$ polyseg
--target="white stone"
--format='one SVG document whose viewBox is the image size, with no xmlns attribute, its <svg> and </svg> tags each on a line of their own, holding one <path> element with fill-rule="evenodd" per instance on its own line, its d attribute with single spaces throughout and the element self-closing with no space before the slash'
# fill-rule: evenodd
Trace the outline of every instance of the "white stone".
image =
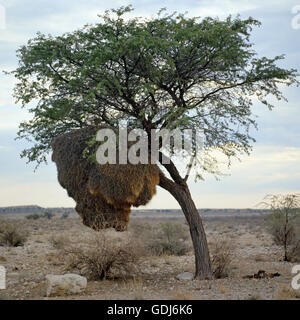
<svg viewBox="0 0 300 320">
<path fill-rule="evenodd" d="M 20 275 L 21 274 L 17 273 L 13 272 L 15 273 L 9 273 L 7 276 L 7 278 L 15 280 L 19 280 L 20 276 Z"/>
<path fill-rule="evenodd" d="M 66 274 L 64 275 L 47 275 L 46 278 L 46 291 L 47 297 L 61 296 L 81 294 L 85 291 L 87 284 L 87 279 L 84 277 L 80 276 L 76 274 Z"/>
<path fill-rule="evenodd" d="M 181 280 L 194 280 L 194 276 L 193 274 L 188 272 L 183 272 L 185 273 L 182 273 L 176 276 L 176 279 Z"/>
</svg>

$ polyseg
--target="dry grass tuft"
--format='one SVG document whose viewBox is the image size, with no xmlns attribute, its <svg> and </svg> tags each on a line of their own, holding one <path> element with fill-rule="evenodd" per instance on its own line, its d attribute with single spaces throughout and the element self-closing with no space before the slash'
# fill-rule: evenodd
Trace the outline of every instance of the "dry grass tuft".
<svg viewBox="0 0 300 320">
<path fill-rule="evenodd" d="M 257 300 L 265 300 L 259 295 L 254 295 L 250 296 L 249 300 L 254 300 L 252 301 Z"/>
<path fill-rule="evenodd" d="M 224 295 L 228 295 L 229 293 L 229 289 L 225 286 L 223 284 L 219 284 L 218 287 L 219 292 Z"/>
<path fill-rule="evenodd" d="M 192 294 L 181 289 L 177 289 L 173 294 L 171 298 L 171 300 L 196 300 L 196 297 L 192 295 Z"/>
<path fill-rule="evenodd" d="M 153 224 L 135 221 L 135 222 L 130 225 L 130 229 L 135 237 L 139 238 L 144 244 L 146 249 L 150 255 L 157 256 L 171 255 L 176 256 L 182 256 L 187 254 L 191 250 L 191 246 L 188 241 L 189 235 L 188 227 L 182 223 L 178 222 L 169 221 Z"/>
<path fill-rule="evenodd" d="M 285 300 L 300 299 L 300 292 L 292 288 L 288 285 L 282 285 L 278 290 L 274 298 L 274 300 Z"/>
<path fill-rule="evenodd" d="M 80 247 L 72 245 L 63 249 L 63 250 L 67 257 L 67 263 L 66 268 L 69 270 L 77 270 L 83 275 L 92 280 L 102 280 L 107 278 L 126 277 L 136 270 L 139 259 L 144 255 L 143 247 L 134 239 L 130 237 L 113 237 L 104 231 L 99 233 L 94 233 L 92 237 L 86 240 Z"/>
<path fill-rule="evenodd" d="M 25 243 L 27 239 L 27 235 L 26 232 L 22 231 L 20 227 L 17 224 L 3 220 L 0 220 L 0 246 L 4 246 L 17 247 L 24 246 Z"/>
<path fill-rule="evenodd" d="M 61 250 L 62 250 L 68 246 L 70 245 L 70 240 L 68 236 L 64 234 L 59 234 L 61 235 L 52 235 L 49 239 L 50 244 L 56 249 Z"/>
<path fill-rule="evenodd" d="M 144 291 L 144 284 L 142 279 L 134 277 L 134 278 L 125 282 L 124 281 L 123 289 L 131 295 L 130 296 L 132 300 L 145 300 Z"/>
<path fill-rule="evenodd" d="M 209 243 L 211 257 L 212 267 L 214 277 L 218 279 L 225 278 L 229 276 L 232 264 L 232 262 L 234 254 L 234 247 L 231 241 L 225 238 L 216 238 L 216 239 Z"/>
</svg>

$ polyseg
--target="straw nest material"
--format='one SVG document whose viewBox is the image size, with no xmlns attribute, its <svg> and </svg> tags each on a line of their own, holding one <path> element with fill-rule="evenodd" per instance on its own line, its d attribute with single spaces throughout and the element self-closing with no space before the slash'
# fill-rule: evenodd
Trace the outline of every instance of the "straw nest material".
<svg viewBox="0 0 300 320">
<path fill-rule="evenodd" d="M 85 225 L 96 230 L 110 228 L 114 228 L 118 231 L 122 231 L 126 230 L 128 225 L 132 206 L 137 207 L 148 203 L 156 192 L 156 187 L 159 182 L 159 170 L 157 166 L 149 164 L 145 165 L 140 164 L 136 165 L 126 164 L 112 164 L 101 165 L 96 162 L 89 159 L 85 156 L 86 152 L 90 152 L 87 142 L 91 141 L 99 128 L 87 128 L 75 130 L 59 136 L 53 140 L 52 145 L 53 152 L 52 159 L 57 164 L 58 176 L 58 180 L 61 185 L 76 202 L 76 211 L 81 217 Z"/>
</svg>

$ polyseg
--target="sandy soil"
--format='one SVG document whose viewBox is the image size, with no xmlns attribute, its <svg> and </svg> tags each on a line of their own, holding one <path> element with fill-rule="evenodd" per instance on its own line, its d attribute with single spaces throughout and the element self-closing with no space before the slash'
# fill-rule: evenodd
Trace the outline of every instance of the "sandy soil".
<svg viewBox="0 0 300 320">
<path fill-rule="evenodd" d="M 183 272 L 194 272 L 194 260 L 192 251 L 184 256 L 151 256 L 143 257 L 139 263 L 137 269 L 132 276 L 120 279 L 99 281 L 89 281 L 85 295 L 62 297 L 65 299 L 181 299 L 287 299 L 300 297 L 283 294 L 290 286 L 292 278 L 291 269 L 294 264 L 281 261 L 282 250 L 274 245 L 270 236 L 266 233 L 263 218 L 255 217 L 240 218 L 230 217 L 205 219 L 205 226 L 209 242 L 217 236 L 225 237 L 231 240 L 234 245 L 232 252 L 233 256 L 229 277 L 222 279 L 206 281 L 182 281 L 176 279 L 177 275 Z M 23 247 L 0 247 L 0 264 L 7 268 L 7 290 L 0 290 L 0 299 L 51 299 L 45 297 L 45 275 L 50 274 L 65 274 L 65 258 L 61 250 L 55 247 L 51 239 L 61 235 L 68 238 L 73 244 L 80 243 L 91 231 L 82 225 L 80 219 L 73 215 L 67 219 L 63 220 L 58 216 L 51 220 L 41 219 L 34 221 L 28 220 L 21 216 L 10 216 L 11 221 L 20 225 L 28 234 L 28 239 Z M 242 277 L 259 272 L 260 269 L 271 273 L 280 272 L 280 277 L 269 279 L 246 279 Z"/>
</svg>

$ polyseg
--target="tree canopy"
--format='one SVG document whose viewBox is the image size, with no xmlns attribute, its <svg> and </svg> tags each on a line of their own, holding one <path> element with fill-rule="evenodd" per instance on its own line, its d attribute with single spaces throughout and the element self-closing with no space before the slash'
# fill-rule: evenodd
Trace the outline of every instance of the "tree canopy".
<svg viewBox="0 0 300 320">
<path fill-rule="evenodd" d="M 148 132 L 152 129 L 175 128 L 204 129 L 206 148 L 220 150 L 230 158 L 250 151 L 253 140 L 249 131 L 252 127 L 256 127 L 256 121 L 251 109 L 254 97 L 271 109 L 268 96 L 274 96 L 279 100 L 284 98 L 280 90 L 279 84 L 291 85 L 297 83 L 297 70 L 280 68 L 277 64 L 285 56 L 277 56 L 272 58 L 258 57 L 250 40 L 251 28 L 259 26 L 260 22 L 252 18 L 244 19 L 229 16 L 225 21 L 214 18 L 189 18 L 184 15 L 175 13 L 169 14 L 163 9 L 152 19 L 133 18 L 127 20 L 125 14 L 133 10 L 130 6 L 106 12 L 95 25 L 87 25 L 82 29 L 55 37 L 39 33 L 18 50 L 19 67 L 12 72 L 18 80 L 15 90 L 15 98 L 25 106 L 33 101 L 33 105 L 29 111 L 34 115 L 32 120 L 21 123 L 18 136 L 33 141 L 34 145 L 30 148 L 23 151 L 22 156 L 39 163 L 46 160 L 52 138 L 71 130 L 104 123 L 116 127 L 119 119 L 127 119 L 134 128 L 141 128 Z"/>
</svg>

